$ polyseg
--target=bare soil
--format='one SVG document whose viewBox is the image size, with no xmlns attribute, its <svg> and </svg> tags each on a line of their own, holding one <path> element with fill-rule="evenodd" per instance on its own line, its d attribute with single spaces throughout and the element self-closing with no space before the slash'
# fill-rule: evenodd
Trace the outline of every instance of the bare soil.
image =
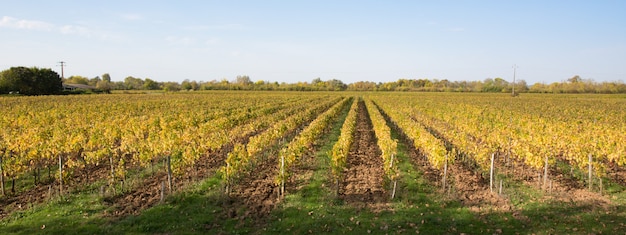
<svg viewBox="0 0 626 235">
<path fill-rule="evenodd" d="M 141 180 L 142 181 L 138 184 L 142 186 L 133 187 L 131 191 L 114 197 L 105 198 L 105 203 L 114 208 L 109 214 L 105 211 L 105 215 L 120 217 L 130 215 L 137 215 L 142 211 L 155 205 L 161 201 L 161 194 L 164 184 L 165 188 L 164 195 L 171 193 L 167 183 L 167 173 L 164 171 L 159 171 L 152 175 Z M 215 173 L 224 163 L 228 152 L 232 150 L 234 144 L 230 143 L 217 150 L 209 153 L 199 159 L 194 166 L 187 169 L 184 175 L 189 176 L 186 178 L 174 178 L 172 185 L 174 191 L 185 187 L 191 183 L 195 182 Z"/>
<path fill-rule="evenodd" d="M 493 193 L 490 188 L 489 179 L 485 179 L 481 174 L 468 168 L 465 164 L 458 163 L 448 165 L 451 174 L 454 180 L 453 192 L 464 205 L 470 207 L 470 209 L 479 211 L 485 209 L 500 211 L 510 211 L 513 209 L 509 201 L 505 198 L 499 195 L 498 194 L 498 188 L 494 186 Z"/>
<path fill-rule="evenodd" d="M 355 134 L 354 141 L 349 154 L 346 160 L 346 168 L 343 173 L 343 178 L 340 183 L 339 192 L 339 197 L 349 204 L 353 204 L 358 208 L 373 208 L 384 209 L 389 196 L 384 187 L 384 178 L 383 160 L 381 157 L 381 152 L 376 143 L 376 138 L 368 112 L 363 101 L 359 101 Z"/>
<path fill-rule="evenodd" d="M 279 192 L 280 190 L 275 179 L 279 173 L 278 165 L 279 155 L 276 149 L 270 149 L 260 154 L 264 156 L 257 156 L 259 159 L 253 163 L 252 169 L 246 171 L 244 176 L 239 177 L 239 181 L 234 184 L 222 209 L 226 212 L 225 218 L 236 218 L 242 221 L 248 218 L 254 218 L 256 222 L 262 224 L 263 219 L 269 214 L 280 201 Z M 300 130 L 309 123 L 307 123 L 286 134 L 284 140 L 292 140 L 296 134 L 297 130 Z"/>
<path fill-rule="evenodd" d="M 548 171 L 548 179 L 545 185 L 543 179 L 543 172 L 534 171 L 524 164 L 513 160 L 507 165 L 501 157 L 495 167 L 502 169 L 515 180 L 523 183 L 528 186 L 537 188 L 546 192 L 544 197 L 539 200 L 546 201 L 553 200 L 563 202 L 572 203 L 576 205 L 584 205 L 594 209 L 606 209 L 612 207 L 612 202 L 606 197 L 597 192 L 591 192 L 584 183 L 572 177 L 567 173 L 557 171 L 554 167 L 550 167 Z"/>
<path fill-rule="evenodd" d="M 275 178 L 277 174 L 277 157 L 274 156 L 258 162 L 253 171 L 248 172 L 248 175 L 241 177 L 241 181 L 234 184 L 224 208 L 229 218 L 237 218 L 241 220 L 248 218 L 261 218 L 269 214 L 278 201 L 278 188 L 275 182 Z"/>
<path fill-rule="evenodd" d="M 50 200 L 54 197 L 59 195 L 59 186 L 57 178 L 58 176 L 58 171 L 54 171 L 50 173 L 53 179 L 46 179 L 29 189 L 15 194 L 9 193 L 0 199 L 0 219 L 2 219 L 13 212 L 27 209 L 37 204 Z M 79 171 L 79 175 L 75 177 L 69 182 L 64 183 L 63 188 L 63 194 L 67 194 L 85 187 L 99 179 L 106 178 L 109 172 L 107 167 L 104 163 L 97 165 L 92 165 Z M 89 179 L 84 177 L 86 172 L 89 172 Z M 5 188 L 9 183 L 5 182 Z M 48 178 L 42 175 L 41 178 Z"/>
</svg>

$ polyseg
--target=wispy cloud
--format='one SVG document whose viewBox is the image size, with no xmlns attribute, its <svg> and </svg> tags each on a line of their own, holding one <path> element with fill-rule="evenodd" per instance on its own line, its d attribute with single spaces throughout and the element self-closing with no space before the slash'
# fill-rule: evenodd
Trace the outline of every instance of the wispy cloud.
<svg viewBox="0 0 626 235">
<path fill-rule="evenodd" d="M 49 31 L 53 31 L 55 27 L 53 26 L 55 25 L 45 22 L 41 21 L 29 20 L 22 20 L 7 16 L 3 16 L 1 20 L 0 21 L 0 27 L 8 28 L 21 29 L 30 30 Z"/>
<path fill-rule="evenodd" d="M 118 40 L 122 37 L 113 33 L 96 30 L 90 28 L 85 26 L 75 25 L 63 25 L 59 26 L 52 23 L 41 21 L 33 20 L 29 20 L 19 19 L 8 16 L 3 16 L 0 22 L 0 28 L 9 28 L 23 30 L 41 31 L 50 32 L 55 32 L 63 34 L 72 35 L 78 35 L 83 37 L 92 38 L 96 38 L 104 40 Z"/>
</svg>

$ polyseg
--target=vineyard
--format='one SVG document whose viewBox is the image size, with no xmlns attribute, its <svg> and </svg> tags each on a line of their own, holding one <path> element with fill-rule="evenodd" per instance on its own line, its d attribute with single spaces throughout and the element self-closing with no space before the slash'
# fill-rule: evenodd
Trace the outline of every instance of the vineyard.
<svg viewBox="0 0 626 235">
<path fill-rule="evenodd" d="M 613 233 L 626 230 L 626 97 L 617 95 L 554 95 L 530 94 L 514 97 L 505 94 L 342 92 L 214 92 L 18 97 L 0 97 L 0 234 L 63 233 L 74 232 L 94 234 L 153 233 L 364 233 Z"/>
</svg>

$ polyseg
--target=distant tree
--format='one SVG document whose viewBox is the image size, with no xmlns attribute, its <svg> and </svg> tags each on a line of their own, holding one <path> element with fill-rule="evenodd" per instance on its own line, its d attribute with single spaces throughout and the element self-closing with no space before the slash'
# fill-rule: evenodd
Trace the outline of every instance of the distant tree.
<svg viewBox="0 0 626 235">
<path fill-rule="evenodd" d="M 484 83 L 482 89 L 483 92 L 506 92 L 508 91 L 509 83 L 505 80 L 501 78 L 496 78 L 494 79 L 488 78 L 484 80 Z"/>
<path fill-rule="evenodd" d="M 43 95 L 60 93 L 62 89 L 62 79 L 57 73 L 47 68 L 42 69 L 35 67 L 30 68 L 24 67 L 13 67 L 0 73 L 0 93 L 16 92 L 27 95 Z"/>
<path fill-rule="evenodd" d="M 322 79 L 318 77 L 318 78 L 313 79 L 311 82 L 312 85 L 318 87 L 325 87 L 326 85 L 326 84 Z"/>
<path fill-rule="evenodd" d="M 89 81 L 90 82 L 88 78 L 81 76 L 77 76 L 75 75 L 68 78 L 67 77 L 65 81 L 63 81 L 67 84 L 78 84 L 89 85 Z"/>
<path fill-rule="evenodd" d="M 331 79 L 333 80 L 326 81 L 326 87 L 328 87 L 328 90 L 339 91 L 345 90 L 347 89 L 347 85 L 345 84 L 340 80 L 336 79 Z"/>
<path fill-rule="evenodd" d="M 518 93 L 518 92 L 521 93 L 528 92 L 529 90 L 527 83 L 525 80 L 517 80 L 515 84 L 515 92 Z"/>
<path fill-rule="evenodd" d="M 238 75 L 236 78 L 236 79 L 235 83 L 239 85 L 247 86 L 253 84 L 249 76 L 245 75 Z"/>
<path fill-rule="evenodd" d="M 163 90 L 168 92 L 172 92 L 181 90 L 181 85 L 175 82 L 167 82 L 163 83 Z M 146 79 L 146 84 L 148 80 L 149 79 Z"/>
<path fill-rule="evenodd" d="M 187 79 L 185 79 L 181 84 L 181 88 L 184 90 L 192 90 L 193 88 L 191 82 Z"/>
<path fill-rule="evenodd" d="M 376 83 L 372 82 L 364 81 L 361 81 L 357 82 L 349 84 L 347 89 L 349 90 L 356 91 L 374 91 L 378 88 L 377 87 Z"/>
<path fill-rule="evenodd" d="M 111 78 L 109 74 L 107 73 L 106 73 L 102 75 L 102 80 L 107 82 L 111 82 Z"/>
<path fill-rule="evenodd" d="M 143 84 L 143 89 L 150 90 L 156 90 L 160 89 L 160 87 L 159 83 L 151 79 L 147 78 L 146 78 Z"/>
<path fill-rule="evenodd" d="M 576 75 L 571 78 L 567 79 L 568 82 L 573 83 L 577 83 L 582 82 L 583 79 L 578 75 Z"/>
<path fill-rule="evenodd" d="M 130 89 L 128 90 L 137 89 L 142 89 L 144 81 L 143 80 L 139 78 L 135 78 L 131 76 L 129 76 L 124 79 L 124 83 L 125 89 Z"/>
<path fill-rule="evenodd" d="M 89 80 L 88 85 L 93 86 L 95 87 L 99 81 L 100 82 L 102 79 L 98 76 L 95 77 Z"/>
<path fill-rule="evenodd" d="M 117 81 L 115 82 L 111 82 L 110 84 L 112 85 L 112 89 L 115 90 L 127 90 L 128 88 L 127 89 L 126 85 L 124 81 Z"/>
<path fill-rule="evenodd" d="M 198 90 L 200 89 L 200 85 L 197 81 L 193 80 L 190 84 L 191 84 L 192 90 Z"/>
<path fill-rule="evenodd" d="M 109 94 L 113 87 L 113 84 L 110 82 L 103 80 L 99 81 L 98 81 L 95 87 L 98 89 L 103 91 Z"/>
</svg>

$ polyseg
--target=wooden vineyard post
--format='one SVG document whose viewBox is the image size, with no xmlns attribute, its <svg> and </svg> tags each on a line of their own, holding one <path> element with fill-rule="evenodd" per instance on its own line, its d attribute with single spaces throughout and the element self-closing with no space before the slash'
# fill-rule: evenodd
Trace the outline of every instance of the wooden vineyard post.
<svg viewBox="0 0 626 235">
<path fill-rule="evenodd" d="M 62 172 L 63 170 L 63 166 L 62 155 L 59 155 L 59 194 L 62 195 L 63 193 L 63 176 Z"/>
<path fill-rule="evenodd" d="M 171 156 L 167 156 L 166 162 L 167 168 L 167 172 L 169 191 L 171 193 L 173 189 L 172 178 L 171 160 Z"/>
<path fill-rule="evenodd" d="M 543 188 L 545 189 L 547 187 L 548 183 L 548 156 L 546 156 L 546 164 L 544 168 L 543 169 Z"/>
<path fill-rule="evenodd" d="M 591 191 L 591 187 L 592 183 L 591 180 L 591 174 L 593 169 L 592 169 L 593 167 L 591 165 L 592 158 L 590 153 L 589 155 L 589 191 Z"/>
<path fill-rule="evenodd" d="M 154 172 L 154 159 L 150 159 L 150 174 L 153 174 Z"/>
<path fill-rule="evenodd" d="M 442 188 L 445 192 L 446 186 L 447 170 L 448 157 L 447 153 L 445 156 L 444 167 L 443 177 L 442 184 Z"/>
<path fill-rule="evenodd" d="M 493 192 L 493 188 L 494 174 L 494 161 L 495 153 L 492 153 L 491 157 L 490 172 L 490 191 Z"/>
<path fill-rule="evenodd" d="M 113 158 L 112 155 L 109 155 L 109 159 L 111 174 L 111 181 L 109 183 L 109 187 L 112 187 L 113 189 L 113 193 L 114 195 L 116 194 L 115 185 L 114 187 L 115 179 L 115 174 L 113 162 Z"/>
<path fill-rule="evenodd" d="M 600 195 L 604 194 L 603 193 L 603 180 L 601 177 L 599 180 Z"/>
<path fill-rule="evenodd" d="M 225 191 L 226 195 L 230 195 L 230 164 L 228 161 L 226 164 L 226 174 L 225 172 L 226 184 Z"/>
<path fill-rule="evenodd" d="M 392 196 L 391 194 L 391 199 L 394 199 L 395 197 L 396 189 L 397 185 L 397 181 L 398 180 L 394 179 L 393 185 Z M 394 156 L 394 154 L 391 155 L 390 164 L 390 172 L 393 168 Z"/>
<path fill-rule="evenodd" d="M 285 164 L 285 160 L 284 155 L 281 155 L 281 160 L 280 177 L 280 189 L 279 193 L 281 197 L 283 197 L 285 192 L 285 168 L 284 170 Z"/>
<path fill-rule="evenodd" d="M 4 197 L 5 193 L 5 187 L 4 178 L 4 174 L 2 166 L 3 164 L 2 159 L 2 155 L 0 155 L 0 180 L 1 188 L 1 192 Z"/>
</svg>

